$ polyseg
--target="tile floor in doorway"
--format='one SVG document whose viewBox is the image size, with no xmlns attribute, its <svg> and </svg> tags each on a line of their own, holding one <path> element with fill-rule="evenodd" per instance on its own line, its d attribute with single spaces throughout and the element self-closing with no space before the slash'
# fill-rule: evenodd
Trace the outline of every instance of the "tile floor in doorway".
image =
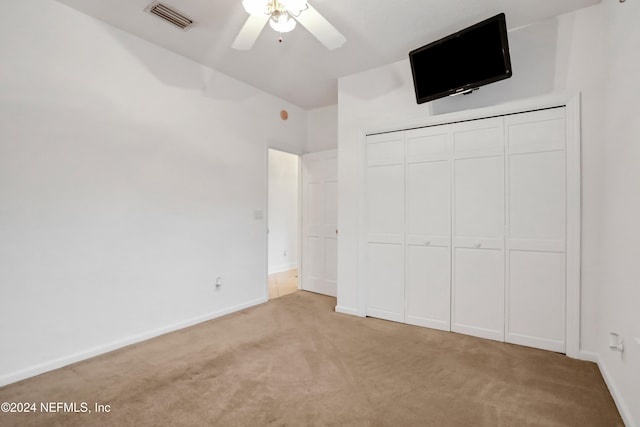
<svg viewBox="0 0 640 427">
<path fill-rule="evenodd" d="M 277 298 L 297 291 L 298 289 L 298 276 L 297 269 L 293 269 L 288 271 L 272 274 L 268 276 L 269 292 L 269 299 Z"/>
</svg>

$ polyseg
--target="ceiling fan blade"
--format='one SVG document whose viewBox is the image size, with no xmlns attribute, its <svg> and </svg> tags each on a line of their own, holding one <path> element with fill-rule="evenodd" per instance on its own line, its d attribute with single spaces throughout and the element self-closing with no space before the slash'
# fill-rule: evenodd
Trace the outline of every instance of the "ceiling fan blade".
<svg viewBox="0 0 640 427">
<path fill-rule="evenodd" d="M 342 46 L 346 42 L 346 38 L 314 8 L 309 4 L 307 2 L 308 9 L 302 11 L 296 19 L 313 35 L 324 45 L 330 50 L 336 49 Z"/>
<path fill-rule="evenodd" d="M 254 16 L 250 15 L 235 40 L 232 46 L 234 49 L 241 50 L 247 50 L 251 49 L 270 17 L 266 14 L 262 16 Z"/>
</svg>

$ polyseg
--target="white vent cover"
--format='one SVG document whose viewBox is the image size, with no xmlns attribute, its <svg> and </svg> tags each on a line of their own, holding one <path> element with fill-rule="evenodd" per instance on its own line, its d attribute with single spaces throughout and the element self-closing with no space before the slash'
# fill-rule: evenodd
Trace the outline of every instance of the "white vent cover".
<svg viewBox="0 0 640 427">
<path fill-rule="evenodd" d="M 184 30 L 190 27 L 194 22 L 194 21 L 181 13 L 173 9 L 166 5 L 159 2 L 154 2 L 145 9 L 145 10 L 159 17 L 177 27 Z"/>
</svg>

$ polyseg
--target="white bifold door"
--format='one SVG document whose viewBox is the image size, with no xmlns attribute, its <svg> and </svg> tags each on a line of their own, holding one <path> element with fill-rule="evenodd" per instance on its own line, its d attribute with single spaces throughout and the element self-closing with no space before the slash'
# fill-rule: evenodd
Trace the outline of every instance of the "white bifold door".
<svg viewBox="0 0 640 427">
<path fill-rule="evenodd" d="M 505 117 L 507 184 L 507 208 L 506 299 L 506 341 L 560 352 L 565 352 L 566 292 L 567 171 L 565 110 L 561 108 L 552 109 Z"/>
<path fill-rule="evenodd" d="M 453 140 L 453 196 L 452 331 L 498 340 L 504 340 L 504 145 L 503 117 L 454 124 L 450 127 Z"/>
<path fill-rule="evenodd" d="M 451 173 L 450 163 L 451 136 L 442 126 L 406 131 L 406 193 L 405 210 L 406 214 L 405 323 L 445 330 L 450 330 L 450 274 L 451 228 L 450 189 Z"/>
<path fill-rule="evenodd" d="M 366 253 L 363 269 L 366 293 L 366 314 L 370 316 L 556 351 L 565 352 L 566 334 L 567 169 L 565 107 L 368 136 L 366 166 Z"/>
<path fill-rule="evenodd" d="M 367 293 L 367 315 L 380 318 L 446 330 L 450 329 L 450 165 L 450 137 L 442 128 L 429 128 L 406 132 L 395 132 L 368 137 L 367 164 L 367 267 L 366 271 Z"/>
<path fill-rule="evenodd" d="M 367 284 L 367 315 L 400 322 L 404 321 L 404 199 L 405 179 L 404 156 L 404 132 L 396 132 L 369 137 L 367 155 L 367 203 L 366 210 L 368 217 L 366 278 Z"/>
<path fill-rule="evenodd" d="M 337 239 L 338 235 L 337 220 L 337 149 L 302 155 L 302 264 L 302 289 L 335 297 L 337 292 Z"/>
</svg>

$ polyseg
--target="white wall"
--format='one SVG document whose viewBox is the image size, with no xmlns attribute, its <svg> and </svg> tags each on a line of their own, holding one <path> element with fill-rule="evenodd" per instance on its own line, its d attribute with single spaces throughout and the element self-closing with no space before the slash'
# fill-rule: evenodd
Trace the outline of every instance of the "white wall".
<svg viewBox="0 0 640 427">
<path fill-rule="evenodd" d="M 276 150 L 269 150 L 268 221 L 268 270 L 269 274 L 285 271 L 298 267 L 299 213 L 299 156 Z"/>
<path fill-rule="evenodd" d="M 640 228 L 640 47 L 640 28 L 637 23 L 640 16 L 640 2 L 628 1 L 621 5 L 616 1 L 607 2 L 608 30 L 605 47 L 608 54 L 606 78 L 603 82 L 605 96 L 603 121 L 604 137 L 601 141 L 604 165 L 602 199 L 603 211 L 601 233 L 601 248 L 598 266 L 601 270 L 600 285 L 600 317 L 596 350 L 600 354 L 601 364 L 608 372 L 611 386 L 615 387 L 632 420 L 627 419 L 627 424 L 640 426 Z M 607 334 L 611 331 L 619 332 L 624 339 L 626 350 L 622 356 L 608 349 Z"/>
<path fill-rule="evenodd" d="M 306 112 L 279 99 L 97 21 L 51 0 L 6 1 L 0 20 L 0 300 L 0 385 L 127 343 L 267 299 L 266 219 L 254 219 L 255 210 L 266 214 L 267 146 L 302 153 L 306 142 Z M 289 110 L 289 120 L 283 123 L 278 115 L 282 108 Z M 215 277 L 223 277 L 223 288 L 215 290 Z"/>
<path fill-rule="evenodd" d="M 310 153 L 334 149 L 338 148 L 338 104 L 307 111 L 307 147 L 306 152 Z"/>
<path fill-rule="evenodd" d="M 423 105 L 416 105 L 408 59 L 339 80 L 339 229 L 338 310 L 362 315 L 364 306 L 358 274 L 359 257 L 363 255 L 358 246 L 359 211 L 363 203 L 362 183 L 363 137 L 365 131 L 420 121 L 432 115 L 500 104 L 519 99 L 560 92 L 582 92 L 582 253 L 581 348 L 602 356 L 602 368 L 611 372 L 610 378 L 628 423 L 630 415 L 640 423 L 640 346 L 631 338 L 640 334 L 640 311 L 637 306 L 640 296 L 638 257 L 634 244 L 639 243 L 637 220 L 640 216 L 640 202 L 637 184 L 640 180 L 640 155 L 637 142 L 640 137 L 638 125 L 638 96 L 640 51 L 637 47 L 640 29 L 634 21 L 640 14 L 638 2 L 620 3 L 616 0 L 604 0 L 601 4 L 510 32 L 509 36 L 514 76 L 510 79 L 483 87 L 472 95 L 443 99 Z M 622 361 L 606 349 L 609 329 L 624 333 L 628 349 Z"/>
</svg>

